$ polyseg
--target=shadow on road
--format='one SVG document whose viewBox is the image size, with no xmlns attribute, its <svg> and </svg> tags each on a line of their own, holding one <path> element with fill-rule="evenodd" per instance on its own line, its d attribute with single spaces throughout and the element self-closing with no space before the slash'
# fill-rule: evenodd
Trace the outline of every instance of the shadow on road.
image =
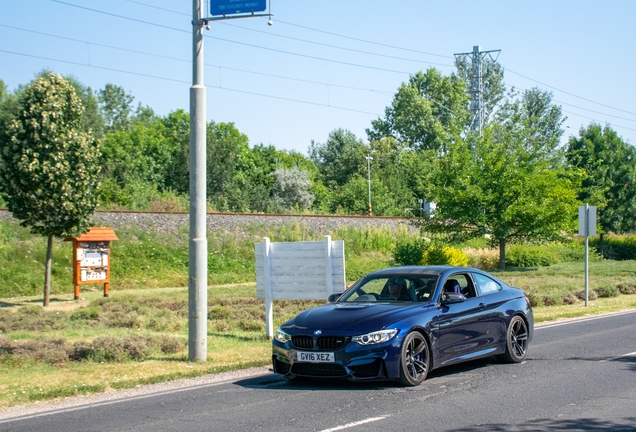
<svg viewBox="0 0 636 432">
<path fill-rule="evenodd" d="M 261 376 L 238 381 L 234 384 L 244 387 L 256 389 L 261 388 L 268 388 L 275 387 L 280 390 L 295 390 L 332 391 L 337 390 L 352 391 L 394 388 L 398 388 L 402 387 L 394 380 L 362 381 L 350 381 L 346 379 L 330 378 L 315 378 L 297 377 L 289 379 L 273 373 L 270 375 Z M 485 367 L 500 363 L 493 357 L 489 357 L 455 365 L 445 367 L 431 371 L 423 385 L 429 380 L 437 378 L 447 378 L 456 375 L 468 372 L 473 372 Z"/>
<path fill-rule="evenodd" d="M 526 425 L 494 424 L 487 424 L 471 427 L 462 428 L 462 432 L 480 432 L 484 431 L 495 432 L 515 432 L 538 431 L 585 431 L 589 432 L 600 431 L 625 432 L 633 432 L 636 424 L 636 417 L 607 421 L 598 419 L 585 418 L 572 420 L 560 419 L 554 420 L 550 419 L 538 420 L 533 420 L 530 424 Z"/>
</svg>

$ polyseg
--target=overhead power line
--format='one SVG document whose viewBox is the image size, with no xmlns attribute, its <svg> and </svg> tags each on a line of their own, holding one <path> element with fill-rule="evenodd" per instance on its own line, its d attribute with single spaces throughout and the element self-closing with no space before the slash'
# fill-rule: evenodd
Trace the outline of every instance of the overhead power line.
<svg viewBox="0 0 636 432">
<path fill-rule="evenodd" d="M 405 74 L 410 74 L 410 71 L 406 71 L 383 68 L 341 61 L 303 54 L 256 45 L 213 36 L 206 35 L 205 37 L 225 42 L 237 44 L 270 51 L 335 63 L 394 73 Z M 189 34 L 189 31 L 144 20 L 129 17 L 100 10 L 70 3 L 59 0 L 50 0 L 54 2 L 106 15 L 162 28 L 170 30 Z M 447 66 L 452 68 L 451 64 L 434 63 L 412 59 L 402 58 L 341 47 L 290 37 L 270 34 L 272 36 L 284 37 L 290 39 L 314 44 L 327 46 L 333 48 L 389 58 L 421 63 L 429 65 Z M 259 32 L 257 30 L 247 29 L 243 27 L 229 24 L 223 24 L 225 25 L 247 30 Z"/>
<path fill-rule="evenodd" d="M 340 34 L 284 21 L 277 20 L 276 22 L 282 24 L 320 33 L 356 41 L 403 51 L 443 58 L 452 58 L 454 57 L 382 43 Z M 511 73 L 539 84 L 551 89 L 588 102 L 614 110 L 633 115 L 636 115 L 636 113 L 618 108 L 589 99 L 534 79 L 520 73 L 514 71 L 508 68 L 503 68 Z M 155 26 L 186 33 L 190 33 L 188 31 L 111 13 L 74 4 L 59 0 L 50 0 L 58 3 L 120 18 Z M 135 0 L 124 0 L 131 3 L 140 5 L 146 7 L 186 16 L 190 15 L 175 10 L 164 8 L 151 4 Z M 307 43 L 319 44 L 321 43 L 279 35 L 273 35 L 266 32 L 261 32 L 273 36 L 300 41 Z M 410 72 L 403 71 L 387 70 L 378 67 L 376 70 L 398 73 L 410 74 Z M 225 23 L 221 24 L 249 31 L 260 31 Z M 433 65 L 447 66 L 451 65 L 421 61 L 421 63 Z M 251 47 L 268 50 L 269 48 L 256 45 L 244 44 Z M 279 50 L 279 52 L 291 55 L 303 56 L 302 55 L 282 50 Z M 235 41 L 220 38 L 216 38 L 219 40 L 232 43 L 240 43 Z M 342 64 L 348 64 L 352 66 L 374 68 L 362 65 L 352 64 L 345 62 Z M 330 46 L 325 44 L 323 45 L 339 49 L 349 49 L 344 47 Z M 316 59 L 334 62 L 336 61 L 316 57 Z M 411 59 L 401 59 L 409 61 L 418 61 Z"/>
<path fill-rule="evenodd" d="M 593 110 L 568 103 L 553 99 L 553 102 L 579 109 L 606 116 L 616 118 L 622 120 L 633 122 L 636 122 L 636 119 L 632 119 L 618 116 Z"/>
<path fill-rule="evenodd" d="M 4 24 L 0 24 L 0 27 L 12 29 L 34 34 L 90 45 L 137 54 L 146 55 L 152 57 L 187 63 L 191 63 L 191 59 L 180 58 L 126 48 L 106 44 L 102 44 L 86 40 L 67 37 L 39 31 L 17 27 Z M 245 73 L 276 78 L 281 79 L 339 88 L 352 89 L 350 90 L 365 91 L 388 95 L 395 93 L 387 90 L 381 90 L 351 86 L 292 77 L 266 73 L 243 69 L 229 67 L 210 63 L 205 63 L 205 65 L 223 70 L 230 70 Z"/>
<path fill-rule="evenodd" d="M 73 61 L 59 59 L 48 57 L 22 53 L 0 49 L 0 53 L 2 53 L 45 60 L 104 70 L 143 77 L 147 78 L 151 78 L 185 84 L 192 84 L 188 81 L 148 74 L 129 71 L 115 68 L 100 66 Z M 321 103 L 277 96 L 231 88 L 206 84 L 206 88 L 215 88 L 221 90 L 264 97 L 316 106 L 341 110 L 376 116 L 380 116 L 380 114 L 372 112 L 343 107 L 335 105 Z"/>
<path fill-rule="evenodd" d="M 524 75 L 514 71 L 508 68 L 504 68 L 505 70 L 521 77 L 542 85 L 544 86 L 560 92 L 576 98 L 608 108 L 618 111 L 634 115 L 636 115 L 636 113 L 629 111 L 617 108 L 585 98 L 569 92 L 547 84 Z"/>
<path fill-rule="evenodd" d="M 279 20 L 276 20 L 277 25 L 279 23 L 320 33 L 365 43 L 377 46 L 381 46 L 393 49 L 425 55 L 449 59 L 453 59 L 453 56 L 439 54 L 392 45 L 379 42 L 354 37 L 326 31 Z M 159 7 L 155 5 L 133 0 L 124 0 L 132 3 L 142 5 L 150 8 L 167 11 L 176 14 L 186 16 L 190 16 L 182 12 Z M 257 31 L 252 29 L 226 23 L 221 23 L 224 25 L 231 26 L 247 30 Z M 276 36 L 292 39 L 296 39 L 287 36 L 278 35 Z M 315 42 L 298 39 L 304 42 L 311 43 L 315 43 Z M 341 49 L 345 49 L 347 48 L 337 47 Z"/>
<path fill-rule="evenodd" d="M 561 110 L 565 113 L 569 114 L 592 121 L 599 124 L 605 123 L 607 123 L 592 117 L 586 116 L 570 111 L 566 110 Z M 636 131 L 636 129 L 631 128 L 624 126 L 613 124 L 612 123 L 612 128 L 622 129 L 632 131 Z"/>
</svg>

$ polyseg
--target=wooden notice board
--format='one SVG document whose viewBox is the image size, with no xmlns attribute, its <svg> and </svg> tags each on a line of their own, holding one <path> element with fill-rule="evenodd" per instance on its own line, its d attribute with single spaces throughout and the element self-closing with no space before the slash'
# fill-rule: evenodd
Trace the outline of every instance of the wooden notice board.
<svg viewBox="0 0 636 432">
<path fill-rule="evenodd" d="M 104 297 L 108 297 L 108 291 L 110 280 L 110 272 L 112 261 L 110 246 L 110 241 L 119 240 L 112 228 L 98 227 L 100 228 L 89 228 L 88 232 L 75 238 L 68 238 L 64 240 L 73 242 L 73 273 L 74 295 L 75 300 L 79 300 L 80 289 L 80 285 L 93 284 L 104 284 Z"/>
</svg>

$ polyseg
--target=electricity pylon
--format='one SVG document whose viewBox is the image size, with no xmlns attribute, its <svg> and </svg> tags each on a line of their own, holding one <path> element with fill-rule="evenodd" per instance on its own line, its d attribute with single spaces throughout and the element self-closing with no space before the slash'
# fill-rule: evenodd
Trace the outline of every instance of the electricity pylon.
<svg viewBox="0 0 636 432">
<path fill-rule="evenodd" d="M 487 55 L 494 61 L 497 60 L 492 58 L 492 53 L 498 53 L 502 50 L 497 50 L 481 51 L 479 46 L 474 46 L 472 52 L 464 53 L 458 53 L 454 54 L 457 59 L 469 58 L 472 68 L 470 83 L 471 104 L 470 109 L 472 114 L 471 127 L 471 131 L 476 131 L 481 135 L 484 120 L 485 116 L 483 98 L 482 67 L 483 60 Z"/>
</svg>

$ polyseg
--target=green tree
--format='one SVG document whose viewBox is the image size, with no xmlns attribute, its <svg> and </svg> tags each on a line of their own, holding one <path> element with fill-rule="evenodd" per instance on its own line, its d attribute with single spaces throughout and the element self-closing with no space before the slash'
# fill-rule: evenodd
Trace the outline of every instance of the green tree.
<svg viewBox="0 0 636 432">
<path fill-rule="evenodd" d="M 16 92 L 10 92 L 3 81 L 0 79 L 0 134 L 8 128 L 8 125 L 11 120 L 17 113 L 18 108 L 17 105 L 17 97 Z"/>
<path fill-rule="evenodd" d="M 243 212 L 249 210 L 243 194 L 248 178 L 248 172 L 252 169 L 248 137 L 237 129 L 233 123 L 216 123 L 212 120 L 207 126 L 207 193 L 208 199 L 219 211 L 238 211 Z"/>
<path fill-rule="evenodd" d="M 411 76 L 408 83 L 403 83 L 394 97 L 391 106 L 385 109 L 385 116 L 372 121 L 372 129 L 367 129 L 368 141 L 377 141 L 387 137 L 392 137 L 399 142 L 414 150 L 440 150 L 450 138 L 466 129 L 470 120 L 468 109 L 469 101 L 464 81 L 455 75 L 444 76 L 434 68 L 430 68 L 424 73 L 420 71 Z"/>
<path fill-rule="evenodd" d="M 105 138 L 102 144 L 102 162 L 105 176 L 112 179 L 118 184 L 123 185 L 136 180 L 157 184 L 162 189 L 165 185 L 164 175 L 174 152 L 174 142 L 165 137 L 163 124 L 158 121 L 149 126 L 142 123 L 137 123 L 128 130 L 121 130 L 109 133 Z"/>
<path fill-rule="evenodd" d="M 343 129 L 336 129 L 329 133 L 327 141 L 323 144 L 312 142 L 309 148 L 309 152 L 310 158 L 318 168 L 323 178 L 324 184 L 332 186 L 341 186 L 347 183 L 353 176 L 358 175 L 366 174 L 367 164 L 365 158 L 371 149 L 367 146 L 350 131 Z"/>
<path fill-rule="evenodd" d="M 164 175 L 166 188 L 185 194 L 189 194 L 189 174 L 190 114 L 181 109 L 168 113 L 170 114 L 160 120 L 163 124 L 163 133 L 164 137 L 173 143 L 173 153 L 169 163 L 167 165 Z"/>
<path fill-rule="evenodd" d="M 121 129 L 128 129 L 131 121 L 132 105 L 134 98 L 131 94 L 125 92 L 125 90 L 121 87 L 110 83 L 105 85 L 104 89 L 98 91 L 98 98 L 100 111 L 104 119 L 106 132 L 117 131 Z"/>
<path fill-rule="evenodd" d="M 139 103 L 134 113 L 130 119 L 131 124 L 141 123 L 147 126 L 149 126 L 156 122 L 159 118 L 156 114 L 152 108 L 147 105 L 143 105 Z"/>
<path fill-rule="evenodd" d="M 364 215 L 368 214 L 368 178 L 360 176 L 355 176 L 350 179 L 348 183 L 339 188 L 336 192 L 332 204 L 332 212 L 343 214 Z M 371 182 L 373 214 L 378 216 L 395 215 L 404 214 L 404 209 L 396 199 L 396 194 L 378 179 L 372 178 Z"/>
<path fill-rule="evenodd" d="M 586 202 L 600 207 L 598 222 L 605 232 L 623 233 L 633 231 L 636 227 L 636 151 L 634 147 L 624 142 L 610 126 L 602 127 L 593 123 L 586 128 L 580 128 L 579 137 L 571 137 L 568 144 L 567 159 L 571 165 L 585 170 L 587 176 L 584 180 L 579 197 L 582 202 Z"/>
<path fill-rule="evenodd" d="M 563 133 L 562 125 L 565 120 L 560 106 L 552 104 L 552 93 L 538 88 L 533 88 L 520 93 L 512 92 L 504 102 L 495 116 L 498 123 L 504 124 L 507 129 L 514 130 L 523 138 L 523 147 L 526 153 L 535 157 L 553 157 L 555 163 L 560 163 L 563 157 L 562 153 L 558 151 Z"/>
<path fill-rule="evenodd" d="M 95 139 L 101 139 L 104 134 L 104 119 L 101 114 L 99 108 L 99 103 L 91 88 L 86 86 L 72 76 L 66 78 L 73 87 L 74 87 L 76 94 L 80 99 L 84 108 L 84 112 L 82 116 L 82 130 L 86 132 L 90 131 Z"/>
<path fill-rule="evenodd" d="M 48 236 L 48 243 L 45 268 L 44 306 L 49 305 L 52 243 L 54 237 L 76 236 L 87 230 L 90 218 L 98 204 L 96 191 L 99 181 L 99 150 L 89 133 L 83 131 L 82 104 L 72 85 L 60 75 L 48 71 L 44 76 L 38 77 L 20 93 L 17 103 L 20 108 L 17 115 L 9 122 L 7 130 L 1 136 L 0 177 L 5 186 L 5 193 L 9 211 L 26 227 L 30 227 L 33 233 Z"/>
<path fill-rule="evenodd" d="M 283 202 L 277 194 L 276 178 L 273 174 L 278 170 L 285 172 L 294 170 L 305 173 L 310 188 L 306 192 L 316 198 L 315 184 L 319 174 L 316 166 L 305 156 L 295 151 L 278 150 L 272 145 L 257 144 L 248 153 L 248 158 L 243 165 L 247 170 L 243 173 L 245 181 L 242 191 L 244 199 L 248 204 L 249 211 L 264 212 L 276 212 L 281 206 L 288 210 L 288 205 Z"/>
<path fill-rule="evenodd" d="M 280 203 L 281 207 L 288 209 L 296 207 L 302 209 L 306 209 L 310 207 L 315 198 L 309 191 L 311 187 L 311 183 L 308 172 L 296 167 L 288 169 L 280 168 L 271 173 L 275 179 L 274 190 L 274 200 Z"/>
<path fill-rule="evenodd" d="M 520 241 L 542 241 L 560 238 L 562 232 L 572 231 L 578 202 L 577 193 L 580 179 L 572 173 L 567 173 L 563 166 L 555 166 L 551 158 L 529 153 L 525 146 L 527 130 L 511 130 L 497 124 L 492 124 L 484 129 L 482 137 L 468 137 L 464 140 L 457 139 L 440 160 L 434 176 L 434 199 L 438 207 L 432 216 L 422 218 L 421 224 L 426 231 L 434 233 L 448 233 L 452 241 L 488 235 L 494 244 L 498 245 L 500 253 L 499 268 L 505 268 L 505 248 L 508 243 Z"/>
<path fill-rule="evenodd" d="M 6 85 L 2 79 L 0 79 L 0 105 L 1 107 L 4 102 L 4 101 L 8 94 L 8 90 Z"/>
</svg>

